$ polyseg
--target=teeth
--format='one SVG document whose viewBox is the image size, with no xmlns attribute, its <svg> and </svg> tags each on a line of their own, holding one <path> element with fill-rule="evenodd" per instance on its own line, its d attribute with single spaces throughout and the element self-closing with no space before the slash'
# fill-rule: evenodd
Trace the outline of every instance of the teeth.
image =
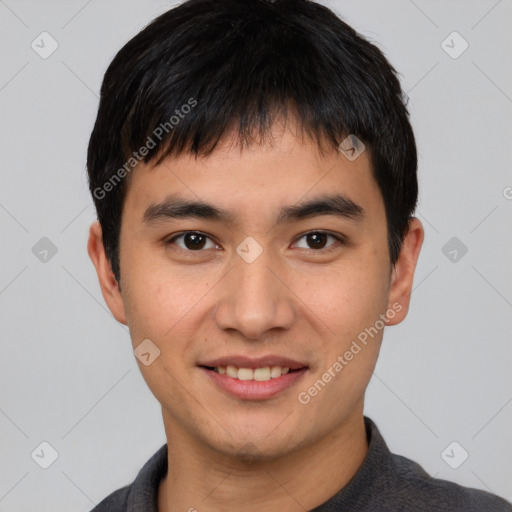
<svg viewBox="0 0 512 512">
<path fill-rule="evenodd" d="M 226 368 L 226 374 L 230 377 L 234 378 L 238 378 L 238 370 L 236 367 L 229 365 Z"/>
<path fill-rule="evenodd" d="M 213 369 L 220 374 L 225 374 L 229 377 L 244 381 L 252 380 L 259 381 L 267 381 L 273 378 L 277 378 L 289 372 L 289 368 L 277 366 L 257 368 L 253 370 L 249 368 L 238 368 L 232 365 L 229 365 L 225 367 L 221 366 Z"/>
<path fill-rule="evenodd" d="M 281 367 L 276 366 L 272 366 L 270 370 L 270 376 L 273 378 L 281 377 L 282 371 Z M 286 373 L 285 371 L 284 373 Z"/>
<path fill-rule="evenodd" d="M 264 367 L 262 368 L 258 368 L 253 370 L 253 379 L 257 381 L 267 381 L 271 379 L 271 371 L 270 367 Z M 239 379 L 240 377 L 240 369 L 239 371 Z"/>
<path fill-rule="evenodd" d="M 254 376 L 254 371 L 251 369 L 244 368 L 240 368 L 239 370 L 238 368 L 238 379 L 241 380 L 245 381 L 249 380 L 253 380 Z"/>
</svg>

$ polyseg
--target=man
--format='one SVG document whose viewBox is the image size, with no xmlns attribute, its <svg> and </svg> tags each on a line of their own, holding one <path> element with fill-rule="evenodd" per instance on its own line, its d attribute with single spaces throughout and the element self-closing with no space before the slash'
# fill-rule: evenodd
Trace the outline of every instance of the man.
<svg viewBox="0 0 512 512">
<path fill-rule="evenodd" d="M 142 375 L 161 406 L 167 442 L 146 464 L 133 483 L 107 497 L 94 511 L 323 511 L 512 511 L 509 503 L 490 494 L 429 477 L 416 463 L 390 453 L 375 424 L 363 415 L 364 394 L 376 362 L 385 327 L 400 323 L 407 314 L 415 267 L 423 240 L 423 226 L 413 215 L 417 200 L 416 147 L 399 83 L 384 55 L 326 8 L 306 0 L 190 0 L 157 18 L 118 53 L 105 74 L 98 115 L 89 145 L 88 172 L 99 221 L 91 226 L 88 248 L 106 301 L 115 318 L 128 326 Z"/>
</svg>

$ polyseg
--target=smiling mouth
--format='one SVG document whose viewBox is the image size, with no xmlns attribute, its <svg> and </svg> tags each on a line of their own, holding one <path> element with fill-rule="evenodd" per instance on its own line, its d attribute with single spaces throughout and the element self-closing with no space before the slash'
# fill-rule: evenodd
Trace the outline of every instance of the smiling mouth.
<svg viewBox="0 0 512 512">
<path fill-rule="evenodd" d="M 202 366 L 207 370 L 215 372 L 221 375 L 225 375 L 234 379 L 242 381 L 256 381 L 263 382 L 278 378 L 289 373 L 294 373 L 302 370 L 306 368 L 292 369 L 288 367 L 274 366 L 268 366 L 256 368 L 252 368 L 236 367 L 232 365 L 228 365 L 226 366 L 220 366 L 216 367 Z"/>
</svg>

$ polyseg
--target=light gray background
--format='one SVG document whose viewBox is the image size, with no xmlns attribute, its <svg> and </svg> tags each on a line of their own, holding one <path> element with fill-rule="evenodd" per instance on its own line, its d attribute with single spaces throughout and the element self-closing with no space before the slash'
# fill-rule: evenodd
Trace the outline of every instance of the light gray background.
<svg viewBox="0 0 512 512">
<path fill-rule="evenodd" d="M 87 142 L 94 122 L 102 74 L 117 50 L 153 18 L 171 6 L 163 1 L 91 0 L 46 1 L 0 0 L 0 132 L 1 150 L 0 195 L 0 319 L 2 331 L 0 371 L 0 512 L 87 511 L 113 490 L 132 481 L 142 464 L 165 442 L 159 406 L 146 387 L 132 353 L 127 329 L 116 322 L 105 307 L 86 249 L 87 229 L 95 217 L 87 186 L 85 168 Z M 512 345 L 511 340 L 512 314 L 512 175 L 510 171 L 512 131 L 512 1 L 353 0 L 327 3 L 382 49 L 401 73 L 408 97 L 420 155 L 421 202 L 418 213 L 426 228 L 426 240 L 418 268 L 410 315 L 404 324 L 387 330 L 379 364 L 368 390 L 366 413 L 377 422 L 392 450 L 416 460 L 432 475 L 494 492 L 512 501 Z M 38 467 L 30 454 L 45 440 L 57 450 L 59 457 L 47 470 Z M 43 30 L 49 32 L 60 47 L 45 61 L 30 46 Z M 470 454 L 458 469 L 450 468 L 440 454 L 454 440 Z M 452 59 L 440 45 L 455 30 L 470 44 L 460 58 Z M 59 251 L 45 263 L 38 259 L 31 248 L 43 237 L 48 237 Z M 454 235 L 468 247 L 468 252 L 454 263 L 441 250 Z M 460 40 L 447 43 L 461 49 Z"/>
</svg>

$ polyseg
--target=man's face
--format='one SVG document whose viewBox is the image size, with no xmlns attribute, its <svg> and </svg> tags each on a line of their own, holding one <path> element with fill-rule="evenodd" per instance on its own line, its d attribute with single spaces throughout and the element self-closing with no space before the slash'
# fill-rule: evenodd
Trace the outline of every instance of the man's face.
<svg viewBox="0 0 512 512">
<path fill-rule="evenodd" d="M 289 130 L 275 129 L 273 146 L 254 144 L 242 150 L 226 141 L 209 156 L 196 159 L 188 155 L 168 159 L 156 167 L 139 167 L 133 174 L 124 203 L 120 241 L 121 297 L 134 348 L 147 338 L 159 348 L 160 356 L 148 366 L 139 364 L 145 380 L 161 404 L 168 434 L 181 432 L 195 442 L 230 456 L 245 451 L 277 457 L 319 441 L 361 417 L 364 392 L 376 362 L 382 336 L 382 316 L 393 306 L 390 294 L 391 277 L 384 203 L 372 173 L 367 152 L 352 161 L 339 151 L 321 157 L 314 143 L 296 138 Z M 276 368 L 270 381 L 236 380 L 206 367 L 211 365 L 227 366 L 231 361 L 235 367 L 296 366 L 295 370 L 284 375 Z M 227 216 L 221 220 L 213 218 L 209 209 L 196 209 L 196 215 L 174 216 L 171 200 L 206 203 Z M 303 204 L 340 196 L 338 213 L 299 210 Z M 268 379 L 267 370 L 259 370 L 253 377 Z M 244 370 L 237 376 L 250 378 L 251 374 Z M 352 351 L 350 361 L 343 355 Z M 360 341 L 367 333 L 366 345 Z"/>
</svg>

